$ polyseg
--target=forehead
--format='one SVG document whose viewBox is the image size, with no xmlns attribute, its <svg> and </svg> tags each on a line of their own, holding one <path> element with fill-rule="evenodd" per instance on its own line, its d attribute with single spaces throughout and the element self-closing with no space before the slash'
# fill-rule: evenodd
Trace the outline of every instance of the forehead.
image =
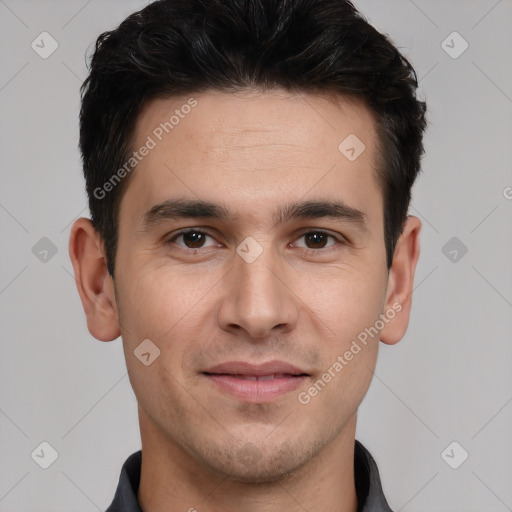
<svg viewBox="0 0 512 512">
<path fill-rule="evenodd" d="M 236 149 L 241 150 L 260 144 L 266 144 L 266 149 L 271 149 L 273 145 L 287 146 L 292 151 L 305 151 L 323 147 L 335 151 L 340 138 L 347 130 L 368 142 L 375 136 L 375 120 L 372 112 L 359 99 L 332 94 L 321 94 L 292 93 L 278 89 L 265 92 L 250 91 L 242 92 L 226 92 L 212 91 L 192 96 L 179 96 L 165 99 L 157 98 L 148 102 L 138 120 L 135 130 L 135 147 L 143 143 L 147 135 L 152 135 L 160 142 L 191 140 L 198 148 L 222 154 Z"/>
<path fill-rule="evenodd" d="M 307 199 L 308 193 L 317 196 L 338 192 L 360 208 L 373 194 L 378 201 L 380 193 L 376 180 L 376 136 L 374 115 L 361 101 L 333 95 L 303 94 L 274 90 L 265 92 L 230 93 L 210 91 L 194 95 L 151 100 L 144 109 L 135 127 L 133 150 L 151 146 L 132 174 L 124 202 L 136 203 L 137 213 L 174 195 L 193 197 L 213 201 L 217 199 L 248 209 L 251 204 L 267 204 L 282 199 Z"/>
</svg>

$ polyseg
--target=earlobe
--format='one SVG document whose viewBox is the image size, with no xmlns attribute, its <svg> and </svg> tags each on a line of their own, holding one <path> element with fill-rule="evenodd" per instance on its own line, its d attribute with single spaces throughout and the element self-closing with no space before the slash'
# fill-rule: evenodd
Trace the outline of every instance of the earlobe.
<svg viewBox="0 0 512 512">
<path fill-rule="evenodd" d="M 88 329 L 92 336 L 101 341 L 110 341 L 116 339 L 120 334 L 117 306 L 115 301 L 114 284 L 112 279 L 108 273 L 101 240 L 90 219 L 80 218 L 74 222 L 71 231 L 69 243 L 69 254 L 74 268 L 75 280 L 87 320 Z"/>
<path fill-rule="evenodd" d="M 400 341 L 407 330 L 412 302 L 412 295 L 415 271 L 420 251 L 420 242 L 419 238 L 421 227 L 421 222 L 417 217 L 408 216 L 405 222 L 403 231 L 396 245 L 391 267 L 389 272 L 384 314 L 389 313 L 390 320 L 381 331 L 380 338 L 382 342 L 391 345 Z"/>
</svg>

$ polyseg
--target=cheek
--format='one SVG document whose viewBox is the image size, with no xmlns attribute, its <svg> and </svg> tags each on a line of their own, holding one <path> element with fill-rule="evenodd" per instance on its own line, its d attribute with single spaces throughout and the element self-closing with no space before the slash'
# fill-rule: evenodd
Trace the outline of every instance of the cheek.
<svg viewBox="0 0 512 512">
<path fill-rule="evenodd" d="M 185 353 L 197 340 L 201 339 L 204 322 L 198 318 L 202 311 L 201 300 L 209 286 L 198 285 L 196 280 L 186 278 L 177 270 L 165 272 L 161 271 L 139 271 L 131 274 L 140 276 L 137 280 L 124 278 L 123 283 L 119 290 L 119 312 L 125 357 L 131 384 L 138 401 L 157 423 L 170 421 L 168 415 L 185 416 L 191 408 L 189 393 L 193 392 L 193 385 L 188 374 L 183 374 L 182 367 Z M 135 353 L 141 354 L 139 347 L 144 340 L 150 340 L 158 349 L 149 344 L 150 358 L 158 354 L 150 364 L 145 365 Z M 187 282 L 194 282 L 194 287 L 187 287 Z"/>
<path fill-rule="evenodd" d="M 321 328 L 323 323 L 325 328 L 336 341 L 337 348 L 341 348 L 361 331 L 374 324 L 381 312 L 384 303 L 386 287 L 385 276 L 381 273 L 372 272 L 370 268 L 362 268 L 339 271 L 335 271 L 316 276 L 315 280 L 309 279 L 304 283 L 306 287 L 302 288 L 301 296 L 316 319 L 319 323 L 318 327 Z"/>
<path fill-rule="evenodd" d="M 135 279 L 124 279 L 124 285 L 120 291 L 121 300 L 120 309 L 120 318 L 122 326 L 131 340 L 139 337 L 154 339 L 156 343 L 163 343 L 168 336 L 173 337 L 173 333 L 181 330 L 183 325 L 194 324 L 194 319 L 201 310 L 201 300 L 214 283 L 210 283 L 210 278 L 206 274 L 200 279 L 195 277 L 181 267 L 168 265 L 166 267 L 137 270 L 128 273 L 139 277 Z"/>
<path fill-rule="evenodd" d="M 323 340 L 322 348 L 323 354 L 323 373 L 317 377 L 323 382 L 318 382 L 317 390 L 310 390 L 314 396 L 316 392 L 323 397 L 317 403 L 319 407 L 339 405 L 338 411 L 356 410 L 370 384 L 377 357 L 379 342 L 379 330 L 375 327 L 380 315 L 385 293 L 382 276 L 371 276 L 369 272 L 365 279 L 353 277 L 342 279 L 332 279 L 326 282 L 323 293 L 310 296 L 309 303 L 312 309 L 317 332 Z"/>
</svg>

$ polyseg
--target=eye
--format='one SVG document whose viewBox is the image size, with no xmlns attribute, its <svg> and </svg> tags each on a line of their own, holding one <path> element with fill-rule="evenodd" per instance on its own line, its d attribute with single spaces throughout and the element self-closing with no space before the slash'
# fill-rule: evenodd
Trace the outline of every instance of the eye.
<svg viewBox="0 0 512 512">
<path fill-rule="evenodd" d="M 190 228 L 176 233 L 165 241 L 166 245 L 174 244 L 182 249 L 196 250 L 209 247 L 221 247 L 222 245 L 216 242 L 214 238 L 202 230 L 197 228 Z M 299 236 L 298 240 L 303 239 L 305 243 L 301 244 L 297 242 L 293 245 L 311 253 L 326 252 L 332 249 L 335 249 L 337 245 L 344 243 L 344 240 L 324 231 L 315 230 L 306 232 Z M 207 239 L 212 239 L 211 245 L 206 245 Z M 177 242 L 181 239 L 181 243 Z"/>
<path fill-rule="evenodd" d="M 299 247 L 303 247 L 308 250 L 315 252 L 316 250 L 329 248 L 333 246 L 337 245 L 337 243 L 342 243 L 342 241 L 337 239 L 335 236 L 323 231 L 310 231 L 301 235 L 298 240 L 303 239 L 305 240 L 305 246 L 300 246 L 302 245 L 296 243 L 295 245 Z M 332 239 L 333 243 L 328 246 L 328 239 Z"/>
<path fill-rule="evenodd" d="M 193 229 L 184 230 L 176 234 L 166 241 L 166 244 L 170 244 L 173 243 L 177 245 L 186 249 L 199 249 L 205 247 L 205 242 L 207 238 L 215 239 L 200 229 L 193 228 Z M 181 238 L 183 241 L 183 245 L 175 242 Z M 219 246 L 218 242 L 209 246 Z"/>
</svg>

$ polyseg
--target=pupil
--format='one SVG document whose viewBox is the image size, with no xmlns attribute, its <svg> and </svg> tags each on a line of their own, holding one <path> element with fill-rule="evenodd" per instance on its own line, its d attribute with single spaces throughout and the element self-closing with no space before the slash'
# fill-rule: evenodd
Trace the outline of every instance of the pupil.
<svg viewBox="0 0 512 512">
<path fill-rule="evenodd" d="M 325 235 L 321 233 L 314 233 L 307 235 L 308 240 L 312 240 L 313 245 L 317 245 L 320 244 L 323 248 L 324 244 L 325 240 Z M 321 240 L 318 239 L 320 238 Z"/>
<path fill-rule="evenodd" d="M 201 247 L 202 243 L 204 241 L 203 237 L 205 236 L 201 233 L 195 232 L 188 232 L 188 233 L 183 234 L 186 245 L 190 247 L 191 248 L 197 248 Z M 196 244 L 195 246 L 191 247 L 190 246 L 191 243 L 192 245 Z"/>
</svg>

